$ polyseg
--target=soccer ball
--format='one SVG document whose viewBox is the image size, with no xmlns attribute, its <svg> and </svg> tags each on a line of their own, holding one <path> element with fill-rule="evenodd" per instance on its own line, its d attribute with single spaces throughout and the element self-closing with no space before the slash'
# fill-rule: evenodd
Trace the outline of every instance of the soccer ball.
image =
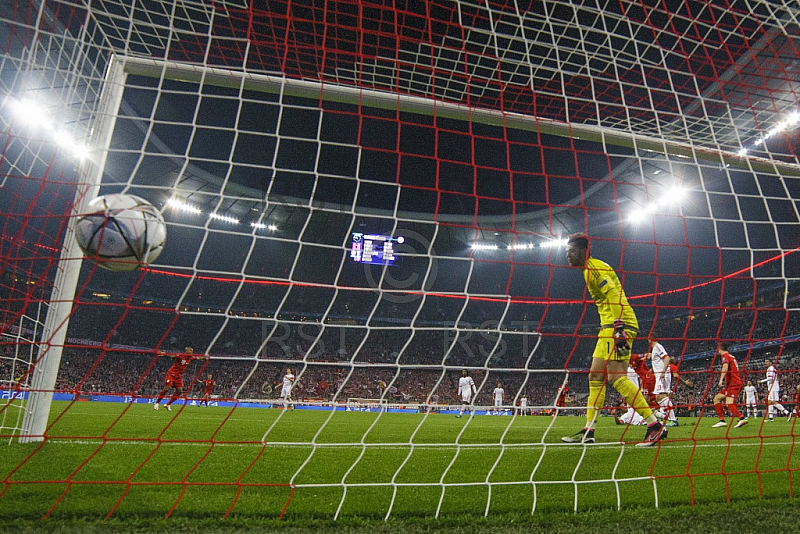
<svg viewBox="0 0 800 534">
<path fill-rule="evenodd" d="M 160 212 L 149 202 L 137 196 L 126 194 L 110 194 L 95 198 L 88 204 L 89 212 L 79 216 L 75 229 L 75 233 L 78 244 L 88 259 L 94 261 L 98 266 L 113 271 L 132 271 L 147 263 L 154 261 L 162 252 L 166 239 L 166 224 Z"/>
</svg>

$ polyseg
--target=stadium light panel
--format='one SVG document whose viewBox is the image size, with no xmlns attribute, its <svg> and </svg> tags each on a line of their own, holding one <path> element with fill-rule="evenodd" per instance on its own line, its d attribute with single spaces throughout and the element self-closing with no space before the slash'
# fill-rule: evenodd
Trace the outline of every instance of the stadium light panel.
<svg viewBox="0 0 800 534">
<path fill-rule="evenodd" d="M 797 126 L 800 121 L 800 111 L 795 110 L 788 115 L 785 119 L 779 122 L 771 128 L 751 145 L 749 148 L 745 147 L 739 150 L 738 155 L 741 157 L 747 156 L 749 152 L 749 149 L 758 147 L 765 143 L 769 139 L 780 133 Z"/>
<path fill-rule="evenodd" d="M 224 221 L 222 222 L 227 222 L 233 224 L 239 224 L 239 220 L 233 217 L 222 215 L 215 213 L 209 213 L 208 216 L 210 219 Z"/>
<path fill-rule="evenodd" d="M 628 221 L 632 223 L 637 224 L 643 222 L 646 217 L 650 212 L 648 209 L 643 208 L 630 213 L 628 217 Z"/>
<path fill-rule="evenodd" d="M 666 202 L 672 204 L 677 204 L 681 203 L 684 199 L 686 195 L 686 189 L 679 185 L 675 185 L 667 190 L 665 196 L 663 197 Z"/>
<path fill-rule="evenodd" d="M 547 241 L 543 242 L 540 245 L 541 248 L 549 248 L 564 247 L 567 245 L 568 239 L 566 238 L 558 238 Z"/>
<path fill-rule="evenodd" d="M 75 139 L 65 132 L 60 131 L 58 132 L 52 132 L 52 136 L 57 144 L 71 153 L 75 158 L 82 159 L 89 156 L 89 148 L 75 141 Z"/>
<path fill-rule="evenodd" d="M 89 148 L 79 142 L 68 133 L 55 127 L 50 117 L 48 110 L 43 106 L 31 100 L 20 100 L 10 99 L 10 107 L 16 117 L 20 122 L 28 127 L 42 130 L 47 133 L 52 140 L 59 146 L 65 149 L 74 157 L 81 159 L 85 158 L 89 156 Z"/>
<path fill-rule="evenodd" d="M 167 201 L 167 205 L 178 210 L 187 212 L 195 214 L 201 214 L 202 210 L 190 204 L 175 198 L 172 198 Z"/>
<path fill-rule="evenodd" d="M 26 126 L 37 128 L 41 128 L 48 131 L 54 130 L 53 124 L 44 107 L 30 100 L 11 100 L 10 105 L 17 119 Z"/>
</svg>

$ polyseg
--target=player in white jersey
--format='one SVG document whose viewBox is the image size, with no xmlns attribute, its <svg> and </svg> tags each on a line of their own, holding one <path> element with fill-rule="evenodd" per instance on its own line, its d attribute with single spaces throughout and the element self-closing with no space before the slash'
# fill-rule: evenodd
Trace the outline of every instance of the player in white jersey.
<svg viewBox="0 0 800 534">
<path fill-rule="evenodd" d="M 438 402 L 439 400 L 439 394 L 432 394 L 429 399 L 429 402 L 427 408 L 427 413 L 433 412 L 438 414 L 439 410 Z"/>
<path fill-rule="evenodd" d="M 280 395 L 281 399 L 283 400 L 284 408 L 294 409 L 294 404 L 292 400 L 292 388 L 294 383 L 295 377 L 293 373 L 291 368 L 287 368 L 284 376 L 282 380 L 282 387 Z"/>
<path fill-rule="evenodd" d="M 758 400 L 757 389 L 752 383 L 753 382 L 748 380 L 747 385 L 744 389 L 745 396 L 746 412 L 746 417 L 757 417 L 757 404 Z"/>
<path fill-rule="evenodd" d="M 499 380 L 496 387 L 493 391 L 494 405 L 493 413 L 498 414 L 500 408 L 503 404 L 504 390 L 500 381 Z"/>
<path fill-rule="evenodd" d="M 627 377 L 637 388 L 641 388 L 640 379 L 639 381 L 639 376 L 635 369 L 629 365 L 627 369 Z"/>
<path fill-rule="evenodd" d="M 780 383 L 776 369 L 771 360 L 765 360 L 766 372 L 766 378 L 759 382 L 766 383 L 768 391 L 767 396 L 767 400 L 768 422 L 773 421 L 774 417 L 775 409 L 780 410 L 781 414 L 785 416 L 790 412 L 781 404 L 780 387 Z"/>
<path fill-rule="evenodd" d="M 653 392 L 659 405 L 659 409 L 654 412 L 659 419 L 663 419 L 667 417 L 670 412 L 671 406 L 670 394 L 672 393 L 672 376 L 669 371 L 670 357 L 664 347 L 657 340 L 655 333 L 651 333 L 648 338 L 650 351 L 646 357 L 651 360 L 651 365 L 655 380 L 655 386 Z"/>
<path fill-rule="evenodd" d="M 618 424 L 633 425 L 642 425 L 646 424 L 644 418 L 639 414 L 631 407 L 629 407 L 626 412 L 622 415 L 615 418 L 615 422 Z"/>
<path fill-rule="evenodd" d="M 460 411 L 456 417 L 460 418 L 465 410 L 470 406 L 473 393 L 478 393 L 472 377 L 468 376 L 468 371 L 464 369 L 458 383 L 458 394 L 460 397 L 462 404 Z"/>
<path fill-rule="evenodd" d="M 611 412 L 617 425 L 642 425 L 646 424 L 645 419 L 630 406 L 623 399 Z"/>
<path fill-rule="evenodd" d="M 519 414 L 522 415 L 527 415 L 528 409 L 528 405 L 527 407 L 528 400 L 526 396 L 522 396 L 520 400 L 520 409 Z"/>
</svg>

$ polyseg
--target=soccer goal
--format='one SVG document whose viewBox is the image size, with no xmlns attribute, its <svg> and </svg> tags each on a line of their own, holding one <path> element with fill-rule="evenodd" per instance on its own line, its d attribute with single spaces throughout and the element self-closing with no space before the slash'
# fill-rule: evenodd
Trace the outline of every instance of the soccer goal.
<svg viewBox="0 0 800 534">
<path fill-rule="evenodd" d="M 373 2 L 104 1 L 82 2 L 7 2 L 0 10 L 1 151 L 0 434 L 8 453 L 0 455 L 0 515 L 12 518 L 73 517 L 407 518 L 692 505 L 793 495 L 796 426 L 785 418 L 771 425 L 753 418 L 746 427 L 716 426 L 722 342 L 738 360 L 743 380 L 759 384 L 769 361 L 775 364 L 789 408 L 800 383 L 800 190 L 797 21 L 793 7 L 765 1 L 685 1 L 675 11 L 658 1 Z M 601 322 L 583 274 L 566 261 L 566 237 L 587 233 L 593 255 L 614 269 L 639 322 L 632 353 L 649 354 L 648 336 L 660 341 L 690 385 L 676 380 L 665 394 L 679 421 L 655 448 L 636 448 L 646 433 L 634 421 L 617 424 L 624 407 L 610 384 L 592 446 L 561 441 L 585 425 L 592 359 Z M 167 245 L 156 261 L 132 272 L 112 272 L 85 258 L 74 241 L 74 222 L 96 195 L 131 193 L 157 206 L 167 222 Z M 173 364 L 187 353 L 209 358 L 185 358 L 178 388 Z M 291 387 L 292 404 L 280 400 L 282 388 Z M 169 389 L 170 405 L 155 404 Z"/>
</svg>

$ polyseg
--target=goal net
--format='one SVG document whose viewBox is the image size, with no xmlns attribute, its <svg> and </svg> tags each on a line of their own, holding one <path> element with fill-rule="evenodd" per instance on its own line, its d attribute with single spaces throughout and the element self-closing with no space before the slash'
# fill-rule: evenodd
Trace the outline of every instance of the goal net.
<svg viewBox="0 0 800 534">
<path fill-rule="evenodd" d="M 0 147 L 0 304 L 0 438 L 8 442 L 0 459 L 0 510 L 5 517 L 397 517 L 561 511 L 711 503 L 793 495 L 795 422 L 789 416 L 800 381 L 800 275 L 797 10 L 786 3 L 752 0 L 684 1 L 675 10 L 655 1 L 394 2 L 94 1 L 87 4 L 55 0 L 5 3 L 0 8 Z M 645 434 L 609 385 L 593 446 L 561 442 L 585 425 L 589 371 L 601 324 L 580 269 L 568 267 L 564 239 L 575 232 L 589 234 L 592 254 L 615 269 L 640 324 L 631 352 L 647 355 L 650 335 L 663 345 L 680 372 L 665 395 L 678 423 L 656 447 L 635 448 Z M 92 197 L 113 193 L 136 194 L 158 207 L 167 221 L 167 244 L 157 260 L 132 272 L 111 272 L 82 257 L 72 227 Z M 728 344 L 745 380 L 758 387 L 755 407 L 736 397 L 747 427 L 723 410 L 726 426 L 716 426 L 721 363 L 717 344 Z M 180 389 L 165 388 L 173 359 L 188 347 L 203 358 L 188 362 Z M 763 382 L 772 363 L 781 387 Z"/>
</svg>

